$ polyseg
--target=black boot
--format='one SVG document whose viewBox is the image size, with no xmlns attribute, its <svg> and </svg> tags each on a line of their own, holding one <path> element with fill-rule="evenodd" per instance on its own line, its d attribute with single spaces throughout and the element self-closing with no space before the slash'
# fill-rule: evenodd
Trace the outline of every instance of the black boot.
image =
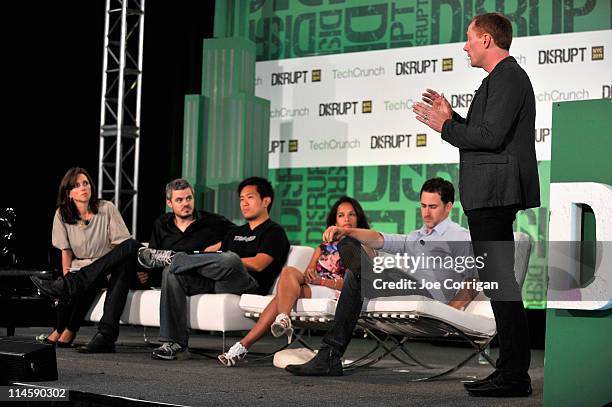
<svg viewBox="0 0 612 407">
<path fill-rule="evenodd" d="M 30 276 L 31 281 L 35 284 L 42 294 L 54 299 L 58 299 L 62 302 L 70 302 L 70 296 L 69 291 L 66 284 L 65 279 L 60 277 L 54 280 L 43 279 L 39 277 L 35 276 Z"/>
<path fill-rule="evenodd" d="M 286 365 L 285 370 L 295 375 L 302 376 L 342 376 L 343 374 L 342 366 L 340 357 L 341 355 L 329 347 L 322 347 L 315 357 L 307 363 L 299 365 Z"/>
<path fill-rule="evenodd" d="M 91 340 L 84 346 L 76 349 L 80 353 L 115 353 L 115 346 L 114 342 L 106 338 L 98 331 Z"/>
</svg>

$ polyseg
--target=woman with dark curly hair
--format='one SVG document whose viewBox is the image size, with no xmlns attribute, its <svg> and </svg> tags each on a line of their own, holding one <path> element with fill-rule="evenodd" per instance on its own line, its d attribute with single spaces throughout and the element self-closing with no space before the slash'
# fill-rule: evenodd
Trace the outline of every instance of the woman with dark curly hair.
<svg viewBox="0 0 612 407">
<path fill-rule="evenodd" d="M 293 332 L 290 316 L 291 310 L 299 298 L 338 298 L 343 284 L 343 278 L 346 268 L 342 265 L 336 242 L 326 242 L 320 244 L 316 249 L 305 271 L 289 266 L 283 268 L 277 285 L 276 294 L 264 310 L 256 324 L 243 339 L 233 345 L 229 350 L 217 357 L 223 364 L 229 367 L 233 366 L 245 357 L 250 347 L 270 329 L 274 337 L 287 335 L 290 342 Z M 327 217 L 327 226 L 333 226 L 369 229 L 369 224 L 362 208 L 358 201 L 344 195 L 334 203 Z"/>
</svg>

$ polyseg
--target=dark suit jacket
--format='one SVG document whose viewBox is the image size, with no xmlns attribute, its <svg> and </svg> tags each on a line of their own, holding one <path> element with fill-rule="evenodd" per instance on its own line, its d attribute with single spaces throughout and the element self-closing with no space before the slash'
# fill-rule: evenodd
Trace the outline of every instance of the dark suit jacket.
<svg viewBox="0 0 612 407">
<path fill-rule="evenodd" d="M 488 76 L 482 82 L 473 99 L 466 120 L 454 112 L 453 119 L 445 122 L 442 129 L 442 139 L 460 149 L 460 173 L 459 188 L 462 207 L 466 210 L 488 207 L 515 205 L 522 209 L 540 206 L 539 183 L 535 147 L 535 98 L 531 83 L 527 75 L 513 57 L 508 57 L 498 63 Z"/>
</svg>

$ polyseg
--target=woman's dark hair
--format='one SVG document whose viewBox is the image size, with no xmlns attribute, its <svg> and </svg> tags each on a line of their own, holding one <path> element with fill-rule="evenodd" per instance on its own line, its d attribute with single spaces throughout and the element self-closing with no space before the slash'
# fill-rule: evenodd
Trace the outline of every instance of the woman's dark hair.
<svg viewBox="0 0 612 407">
<path fill-rule="evenodd" d="M 274 191 L 271 183 L 266 179 L 261 177 L 257 177 L 253 176 L 242 181 L 237 188 L 238 196 L 246 186 L 255 186 L 259 195 L 262 200 L 266 197 L 270 197 L 270 203 L 267 209 L 269 214 L 270 213 L 274 199 Z"/>
<path fill-rule="evenodd" d="M 364 211 L 360 204 L 356 199 L 346 196 L 342 196 L 335 202 L 330 211 L 327 217 L 327 227 L 332 226 L 336 224 L 336 219 L 337 213 L 339 206 L 343 203 L 347 203 L 351 204 L 356 213 L 357 217 L 357 228 L 370 229 L 368 221 Z"/>
<path fill-rule="evenodd" d="M 77 178 L 81 173 L 86 176 L 91 188 L 91 196 L 88 209 L 94 214 L 98 214 L 99 199 L 97 196 L 96 189 L 91 177 L 87 171 L 83 168 L 77 167 L 73 167 L 68 170 L 62 179 L 58 190 L 57 205 L 63 222 L 69 224 L 76 224 L 79 219 L 80 221 L 80 215 L 76 206 L 70 197 L 70 192 L 75 186 Z"/>
</svg>

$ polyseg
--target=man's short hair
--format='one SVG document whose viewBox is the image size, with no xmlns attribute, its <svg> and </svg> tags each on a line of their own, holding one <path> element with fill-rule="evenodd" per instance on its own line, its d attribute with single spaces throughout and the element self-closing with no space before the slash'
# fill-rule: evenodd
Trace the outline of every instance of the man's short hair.
<svg viewBox="0 0 612 407">
<path fill-rule="evenodd" d="M 474 28 L 479 32 L 490 34 L 497 46 L 509 51 L 512 40 L 512 25 L 509 19 L 500 13 L 487 13 L 473 17 Z"/>
<path fill-rule="evenodd" d="M 443 179 L 438 177 L 427 180 L 424 184 L 421 189 L 420 194 L 424 192 L 435 193 L 439 194 L 443 203 L 446 204 L 450 202 L 454 204 L 455 191 L 454 187 L 452 183 Z"/>
<path fill-rule="evenodd" d="M 191 191 L 193 195 L 194 191 L 192 186 L 187 180 L 179 178 L 169 182 L 166 186 L 165 191 L 166 198 L 167 200 L 171 200 L 172 194 L 173 191 L 178 190 L 183 190 L 187 188 L 191 189 Z"/>
<path fill-rule="evenodd" d="M 270 197 L 270 203 L 268 207 L 268 214 L 271 210 L 273 201 L 274 201 L 274 191 L 271 183 L 267 179 L 260 177 L 251 177 L 242 181 L 239 185 L 237 191 L 239 196 L 243 189 L 247 186 L 254 185 L 256 189 L 262 200 L 266 197 Z"/>
</svg>

